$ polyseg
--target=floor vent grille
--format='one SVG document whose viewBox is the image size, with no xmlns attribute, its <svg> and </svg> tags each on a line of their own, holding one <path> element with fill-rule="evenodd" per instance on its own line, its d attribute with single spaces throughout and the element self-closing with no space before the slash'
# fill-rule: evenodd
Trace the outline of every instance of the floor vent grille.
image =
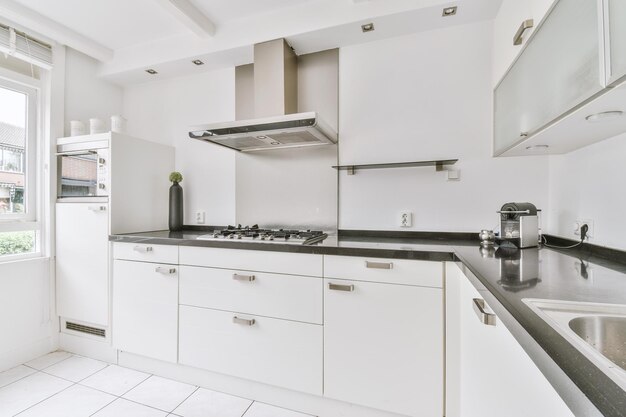
<svg viewBox="0 0 626 417">
<path fill-rule="evenodd" d="M 79 332 L 97 336 L 102 337 L 106 337 L 105 329 L 103 329 L 87 326 L 71 322 L 66 322 L 66 329 Z"/>
</svg>

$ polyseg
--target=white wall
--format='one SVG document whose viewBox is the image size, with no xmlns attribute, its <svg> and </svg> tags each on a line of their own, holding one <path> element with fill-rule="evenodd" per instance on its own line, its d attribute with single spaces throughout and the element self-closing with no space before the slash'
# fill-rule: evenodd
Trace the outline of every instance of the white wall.
<svg viewBox="0 0 626 417">
<path fill-rule="evenodd" d="M 626 250 L 626 222 L 624 218 L 626 211 L 626 194 L 624 190 L 624 181 L 626 177 L 626 133 L 619 136 L 579 149 L 568 154 L 551 157 L 549 182 L 550 200 L 549 226 L 547 232 L 572 239 L 578 239 L 573 232 L 573 223 L 577 220 L 591 219 L 594 223 L 594 234 L 590 240 L 590 243 Z"/>
<path fill-rule="evenodd" d="M 65 93 L 65 134 L 69 136 L 69 120 L 82 120 L 88 128 L 88 118 L 100 118 L 110 124 L 110 116 L 120 114 L 122 110 L 122 88 L 98 77 L 98 61 L 70 48 L 67 48 L 65 66 L 66 70 Z"/>
<path fill-rule="evenodd" d="M 475 232 L 483 228 L 495 228 L 498 222 L 497 210 L 507 201 L 531 201 L 544 210 L 548 208 L 548 159 L 544 157 L 491 158 L 492 22 L 483 22 L 342 48 L 340 52 L 340 135 L 339 158 L 341 164 L 395 162 L 458 158 L 459 162 L 453 168 L 461 170 L 461 181 L 448 183 L 443 172 L 436 173 L 434 168 L 411 168 L 358 171 L 355 176 L 340 175 L 340 201 L 339 224 L 341 229 L 395 230 L 400 210 L 414 212 L 414 226 L 403 230 L 459 231 Z"/>
<path fill-rule="evenodd" d="M 206 212 L 206 225 L 223 225 L 235 223 L 235 155 L 233 151 L 193 140 L 188 137 L 189 126 L 194 125 L 235 119 L 235 99 L 234 68 L 230 68 L 188 76 L 131 86 L 124 89 L 123 114 L 128 120 L 128 133 L 133 136 L 176 146 L 176 169 L 184 175 L 182 185 L 184 189 L 185 224 L 196 224 L 194 212 L 201 209 Z"/>
<path fill-rule="evenodd" d="M 5 263 L 0 263 L 0 316 L 4 319 L 0 321 L 0 372 L 53 350 L 56 342 L 53 335 L 55 327 L 51 320 L 51 288 L 48 259 L 31 260 Z"/>
</svg>

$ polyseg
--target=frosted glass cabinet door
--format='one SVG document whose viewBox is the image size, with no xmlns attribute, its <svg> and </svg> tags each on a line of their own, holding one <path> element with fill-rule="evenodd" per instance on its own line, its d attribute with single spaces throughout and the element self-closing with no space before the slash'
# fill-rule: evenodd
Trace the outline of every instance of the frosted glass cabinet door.
<svg viewBox="0 0 626 417">
<path fill-rule="evenodd" d="M 599 6 L 596 0 L 560 0 L 531 38 L 525 49 L 494 91 L 494 154 L 498 155 L 548 123 L 601 90 L 604 83 L 601 75 L 599 21 Z"/>
<path fill-rule="evenodd" d="M 611 73 L 610 78 L 611 83 L 626 75 L 626 1 L 622 0 L 609 0 L 609 29 L 610 51 L 610 69 Z"/>
</svg>

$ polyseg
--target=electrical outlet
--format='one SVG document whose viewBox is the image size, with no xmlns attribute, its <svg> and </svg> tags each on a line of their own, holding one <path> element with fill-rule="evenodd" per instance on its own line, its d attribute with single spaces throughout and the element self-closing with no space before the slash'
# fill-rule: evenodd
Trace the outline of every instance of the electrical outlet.
<svg viewBox="0 0 626 417">
<path fill-rule="evenodd" d="M 402 227 L 411 227 L 412 225 L 412 213 L 407 211 L 408 212 L 401 212 L 399 218 L 399 226 Z"/>
<path fill-rule="evenodd" d="M 203 211 L 196 211 L 196 224 L 204 224 L 205 222 L 205 212 Z"/>
<path fill-rule="evenodd" d="M 584 224 L 587 224 L 588 228 L 587 234 L 587 238 L 590 239 L 594 237 L 594 224 L 593 220 L 589 219 L 579 219 L 581 220 L 577 220 L 574 224 L 574 234 L 579 237 L 581 233 L 581 229 Z"/>
</svg>

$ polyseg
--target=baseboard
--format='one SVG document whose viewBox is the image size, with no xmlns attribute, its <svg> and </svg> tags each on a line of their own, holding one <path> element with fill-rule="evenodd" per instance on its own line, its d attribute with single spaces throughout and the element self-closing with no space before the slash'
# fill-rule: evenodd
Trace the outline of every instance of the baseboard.
<svg viewBox="0 0 626 417">
<path fill-rule="evenodd" d="M 0 372 L 22 364 L 56 350 L 57 348 L 54 337 L 49 336 L 26 345 L 20 346 L 20 347 L 0 354 Z"/>
<path fill-rule="evenodd" d="M 79 355 L 88 357 L 113 364 L 117 363 L 117 350 L 112 347 L 108 340 L 100 341 L 85 337 L 78 336 L 61 332 L 59 335 L 59 349 L 62 350 Z"/>
<path fill-rule="evenodd" d="M 186 383 L 200 386 L 204 388 L 266 403 L 292 410 L 321 417 L 403 417 L 397 414 L 385 412 L 313 395 L 294 391 L 204 370 L 177 364 L 165 362 L 136 355 L 125 352 L 118 352 L 119 365 Z"/>
</svg>

